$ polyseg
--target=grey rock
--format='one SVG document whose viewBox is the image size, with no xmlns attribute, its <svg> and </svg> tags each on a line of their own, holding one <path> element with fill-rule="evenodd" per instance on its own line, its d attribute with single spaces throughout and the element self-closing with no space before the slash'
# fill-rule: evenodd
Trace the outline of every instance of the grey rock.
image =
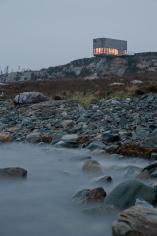
<svg viewBox="0 0 157 236">
<path fill-rule="evenodd" d="M 10 167 L 8 168 L 1 168 L 0 171 L 0 178 L 4 178 L 9 177 L 13 178 L 16 177 L 26 177 L 27 175 L 27 170 L 24 169 L 19 167 Z"/>
<path fill-rule="evenodd" d="M 153 160 L 157 159 L 157 153 L 156 152 L 152 152 L 154 153 L 151 153 L 151 159 Z"/>
<path fill-rule="evenodd" d="M 42 138 L 40 132 L 36 131 L 33 131 L 33 132 L 27 135 L 26 137 L 26 141 L 30 143 L 37 143 L 42 142 Z"/>
<path fill-rule="evenodd" d="M 65 147 L 66 143 L 65 145 L 65 142 L 61 141 L 57 141 L 59 142 L 51 143 L 56 147 Z"/>
<path fill-rule="evenodd" d="M 144 145 L 148 147 L 157 147 L 157 133 L 155 134 L 150 134 L 148 135 L 146 133 L 143 135 L 147 135 L 145 138 L 144 139 Z"/>
<path fill-rule="evenodd" d="M 92 151 L 96 149 L 98 149 L 105 150 L 107 146 L 101 142 L 93 142 L 89 144 L 86 148 Z"/>
<path fill-rule="evenodd" d="M 102 168 L 99 162 L 94 160 L 87 160 L 83 165 L 83 167 L 82 168 L 85 173 L 95 175 L 99 175 L 103 173 Z"/>
<path fill-rule="evenodd" d="M 81 203 L 99 203 L 103 202 L 106 196 L 106 194 L 105 190 L 101 187 L 98 187 L 94 189 L 86 189 L 82 190 L 75 194 L 73 198 L 76 202 Z"/>
<path fill-rule="evenodd" d="M 134 206 L 136 202 L 136 199 L 140 199 L 145 201 L 151 204 L 153 204 L 155 203 L 157 199 L 156 194 L 153 187 L 148 186 L 141 182 L 133 179 L 134 180 L 129 180 L 122 183 L 115 187 L 105 199 L 104 203 L 107 205 L 110 205 L 120 209 L 125 209 L 129 207 Z"/>
<path fill-rule="evenodd" d="M 103 138 L 102 136 L 103 141 L 108 143 L 119 142 L 120 141 L 120 137 L 119 134 L 112 134 L 112 132 L 110 131 L 105 132 L 103 134 Z"/>
<path fill-rule="evenodd" d="M 77 142 L 79 138 L 80 137 L 76 134 L 66 134 L 68 135 L 64 135 L 61 139 L 63 141 L 67 143 L 72 142 Z"/>
<path fill-rule="evenodd" d="M 76 123 L 72 120 L 64 120 L 62 123 L 63 128 L 69 128 L 74 126 L 75 124 Z"/>
<path fill-rule="evenodd" d="M 149 175 L 151 176 L 149 177 L 156 178 L 157 178 L 157 170 L 155 171 Z"/>
<path fill-rule="evenodd" d="M 61 141 L 57 143 L 56 142 L 55 146 L 66 148 L 77 148 L 80 146 L 75 142 L 67 142 Z"/>
<path fill-rule="evenodd" d="M 152 176 L 153 176 L 153 174 L 157 172 L 157 161 L 152 162 L 150 165 L 149 165 L 142 169 L 142 170 L 137 177 L 142 179 L 143 178 L 148 178 Z"/>
<path fill-rule="evenodd" d="M 143 207 L 148 208 L 153 208 L 153 206 L 147 202 L 143 200 L 139 199 L 136 199 L 135 206 Z"/>
<path fill-rule="evenodd" d="M 132 79 L 131 84 L 136 85 L 143 84 L 143 81 L 139 80 L 133 80 Z"/>
<path fill-rule="evenodd" d="M 79 141 L 79 136 L 76 134 L 65 134 L 67 135 L 63 135 L 59 143 L 56 144 L 66 148 L 78 148 L 79 146 L 78 139 Z"/>
<path fill-rule="evenodd" d="M 112 228 L 113 234 L 111 235 L 116 236 L 156 236 L 157 228 L 157 210 L 152 208 L 137 207 L 137 206 L 128 209 L 122 212 L 119 216 L 116 223 L 113 224 Z"/>
<path fill-rule="evenodd" d="M 22 93 L 21 93 L 15 96 L 14 100 L 15 104 L 27 104 L 38 103 L 46 101 L 48 101 L 48 97 L 47 97 L 43 94 L 39 92 L 24 92 Z"/>
<path fill-rule="evenodd" d="M 119 147 L 119 146 L 115 144 L 111 145 L 108 145 L 105 150 L 107 151 L 105 152 L 112 153 Z"/>
<path fill-rule="evenodd" d="M 125 169 L 125 174 L 124 172 L 125 177 L 129 178 L 127 177 L 131 178 L 129 177 L 133 178 L 135 176 L 139 175 L 140 171 L 141 173 L 141 168 L 136 166 L 130 165 L 128 165 Z"/>
</svg>

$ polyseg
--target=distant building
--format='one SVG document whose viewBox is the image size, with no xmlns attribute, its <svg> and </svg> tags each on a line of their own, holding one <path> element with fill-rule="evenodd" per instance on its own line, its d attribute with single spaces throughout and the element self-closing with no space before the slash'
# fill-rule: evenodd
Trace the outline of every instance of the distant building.
<svg viewBox="0 0 157 236">
<path fill-rule="evenodd" d="M 95 38 L 97 39 L 93 39 L 93 52 L 94 56 L 109 55 L 117 56 L 122 55 L 126 55 L 127 53 L 127 41 L 123 40 L 112 39 L 108 38 Z"/>
</svg>

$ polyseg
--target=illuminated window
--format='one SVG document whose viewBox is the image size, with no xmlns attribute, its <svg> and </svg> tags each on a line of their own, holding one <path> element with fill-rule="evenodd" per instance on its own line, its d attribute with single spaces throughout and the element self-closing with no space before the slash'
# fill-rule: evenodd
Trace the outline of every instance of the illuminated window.
<svg viewBox="0 0 157 236">
<path fill-rule="evenodd" d="M 95 48 L 97 49 L 93 49 L 95 50 L 93 51 L 95 55 L 101 55 L 105 54 L 110 55 L 119 55 L 119 53 L 118 49 L 112 48 Z"/>
<path fill-rule="evenodd" d="M 100 51 L 101 54 L 103 54 L 103 48 L 101 48 Z"/>
<path fill-rule="evenodd" d="M 99 48 L 96 48 L 96 54 L 99 54 Z"/>
</svg>

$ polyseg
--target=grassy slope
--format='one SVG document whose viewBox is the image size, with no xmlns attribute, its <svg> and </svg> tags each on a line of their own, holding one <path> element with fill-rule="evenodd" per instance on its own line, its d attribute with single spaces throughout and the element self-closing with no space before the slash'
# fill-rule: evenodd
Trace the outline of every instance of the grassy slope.
<svg viewBox="0 0 157 236">
<path fill-rule="evenodd" d="M 67 80 L 62 80 L 40 81 L 31 81 L 14 83 L 4 86 L 0 86 L 0 92 L 3 91 L 5 96 L 3 98 L 13 98 L 17 94 L 21 92 L 28 91 L 38 91 L 42 92 L 52 98 L 56 96 L 60 96 L 65 99 L 77 100 L 84 105 L 87 105 L 93 101 L 98 99 L 105 98 L 111 98 L 116 97 L 120 98 L 127 97 L 133 95 L 138 95 L 143 93 L 152 92 L 157 92 L 157 73 L 147 74 L 137 75 L 133 77 L 129 76 L 130 77 L 115 77 L 105 78 L 94 80 L 83 80 L 79 79 L 71 80 L 65 79 Z M 130 82 L 133 80 L 140 80 L 144 83 L 140 85 L 134 85 Z M 119 85 L 111 86 L 111 84 L 116 82 L 125 84 L 123 85 Z"/>
</svg>

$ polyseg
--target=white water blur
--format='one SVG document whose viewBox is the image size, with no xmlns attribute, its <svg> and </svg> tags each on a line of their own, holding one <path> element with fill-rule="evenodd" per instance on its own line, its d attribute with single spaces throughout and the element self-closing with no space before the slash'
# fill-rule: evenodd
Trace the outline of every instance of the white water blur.
<svg viewBox="0 0 157 236">
<path fill-rule="evenodd" d="M 92 181 L 92 178 L 83 174 L 81 168 L 84 162 L 81 158 L 91 155 L 87 151 L 75 150 L 54 149 L 50 146 L 36 146 L 20 144 L 12 144 L 8 145 L 0 145 L 0 168 L 15 166 L 19 166 L 28 170 L 28 176 L 26 180 L 0 180 L 0 235 L 5 236 L 52 236 L 80 236 L 84 235 L 89 236 L 111 236 L 111 227 L 113 220 L 117 218 L 115 215 L 98 217 L 94 215 L 90 216 L 83 214 L 82 211 L 81 206 L 76 206 L 72 201 L 72 197 L 78 190 L 100 186 Z M 120 159 L 115 156 L 103 156 L 93 156 L 93 158 L 99 161 L 104 167 L 104 175 L 111 175 L 113 178 L 113 183 L 104 185 L 103 186 L 107 192 L 120 182 L 134 175 L 130 167 L 128 169 L 127 166 L 134 166 L 141 168 L 147 164 L 147 161 L 136 159 Z"/>
</svg>

